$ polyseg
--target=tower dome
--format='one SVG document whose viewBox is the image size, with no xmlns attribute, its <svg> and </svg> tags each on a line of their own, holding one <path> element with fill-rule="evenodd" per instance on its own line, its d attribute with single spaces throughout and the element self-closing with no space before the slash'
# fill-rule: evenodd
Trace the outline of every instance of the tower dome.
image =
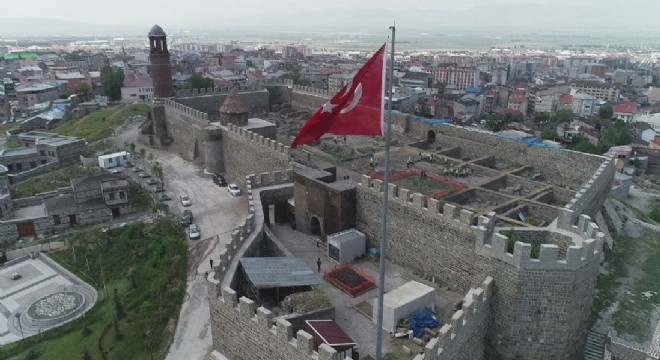
<svg viewBox="0 0 660 360">
<path fill-rule="evenodd" d="M 239 126 L 246 126 L 248 123 L 248 109 L 244 102 L 240 98 L 238 94 L 235 90 L 232 90 L 224 101 L 219 110 L 220 114 L 220 120 L 222 125 L 233 124 Z"/>
<path fill-rule="evenodd" d="M 156 24 L 154 25 L 153 25 L 148 34 L 150 36 L 166 36 L 166 35 L 164 31 L 161 26 L 160 26 Z"/>
</svg>

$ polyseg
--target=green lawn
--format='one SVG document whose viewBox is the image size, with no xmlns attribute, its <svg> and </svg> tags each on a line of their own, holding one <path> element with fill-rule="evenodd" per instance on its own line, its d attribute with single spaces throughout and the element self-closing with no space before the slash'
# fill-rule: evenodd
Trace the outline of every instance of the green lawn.
<svg viewBox="0 0 660 360">
<path fill-rule="evenodd" d="M 18 138 L 13 138 L 11 139 L 6 141 L 5 145 L 5 148 L 19 148 L 23 147 L 23 145 Z"/>
<path fill-rule="evenodd" d="M 19 198 L 33 196 L 38 193 L 52 191 L 59 187 L 70 186 L 70 178 L 78 177 L 102 173 L 103 169 L 97 167 L 91 168 L 85 168 L 76 164 L 70 164 L 53 169 L 46 173 L 32 177 L 24 181 L 11 185 L 10 189 L 12 198 L 17 199 Z"/>
<path fill-rule="evenodd" d="M 73 136 L 85 139 L 89 142 L 93 142 L 113 135 L 116 128 L 124 124 L 130 115 L 141 115 L 146 116 L 147 112 L 147 107 L 143 104 L 133 104 L 127 106 L 121 105 L 97 111 L 79 119 L 74 119 L 66 121 L 53 129 L 52 131 L 64 135 Z"/>
<path fill-rule="evenodd" d="M 143 360 L 151 359 L 145 332 L 151 330 L 150 344 L 154 359 L 163 358 L 174 332 L 176 321 L 185 290 L 187 247 L 183 231 L 173 219 L 160 219 L 151 224 L 133 223 L 122 229 L 112 229 L 105 236 L 99 228 L 79 231 L 70 236 L 71 248 L 51 254 L 52 258 L 95 287 L 100 295 L 97 303 L 83 318 L 79 318 L 63 326 L 44 333 L 42 337 L 36 336 L 0 348 L 0 359 L 19 360 L 25 359 L 28 351 L 34 349 L 41 353 L 40 360 L 80 359 L 83 346 L 89 350 L 93 359 L 102 359 L 101 350 L 105 353 L 105 359 L 124 359 Z M 113 297 L 115 288 L 126 315 L 119 320 L 119 337 L 112 323 L 116 313 Z M 82 330 L 87 326 L 92 332 L 83 337 Z"/>
<path fill-rule="evenodd" d="M 5 138 L 6 138 L 6 133 L 7 131 L 15 129 L 19 127 L 22 122 L 15 121 L 7 124 L 0 124 L 0 137 Z"/>
</svg>

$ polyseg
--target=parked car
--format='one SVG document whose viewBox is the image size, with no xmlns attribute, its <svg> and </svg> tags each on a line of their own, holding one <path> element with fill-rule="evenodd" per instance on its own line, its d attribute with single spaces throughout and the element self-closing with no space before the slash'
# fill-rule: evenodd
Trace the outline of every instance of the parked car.
<svg viewBox="0 0 660 360">
<path fill-rule="evenodd" d="M 161 201 L 167 201 L 172 199 L 164 192 L 163 192 L 158 196 L 158 200 Z"/>
<path fill-rule="evenodd" d="M 142 173 L 138 174 L 138 177 L 143 178 L 148 178 L 152 176 L 149 173 L 145 172 L 140 172 Z"/>
<path fill-rule="evenodd" d="M 184 209 L 180 222 L 182 226 L 189 226 L 193 221 L 193 215 L 191 211 L 187 209 L 185 211 Z"/>
<path fill-rule="evenodd" d="M 226 180 L 225 179 L 223 175 L 218 174 L 214 174 L 213 177 L 213 182 L 219 186 L 227 186 Z"/>
<path fill-rule="evenodd" d="M 180 197 L 180 201 L 183 206 L 190 206 L 192 204 L 191 200 L 188 196 L 182 195 Z"/>
<path fill-rule="evenodd" d="M 200 237 L 200 233 L 198 228 L 196 224 L 190 224 L 189 229 L 189 237 L 191 240 L 194 239 L 199 239 Z"/>
<path fill-rule="evenodd" d="M 239 187 L 235 184 L 231 183 L 227 188 L 229 193 L 234 196 L 239 196 L 241 195 L 241 191 Z"/>
<path fill-rule="evenodd" d="M 133 168 L 132 167 L 131 171 L 136 173 L 139 172 L 143 171 L 143 169 L 141 167 L 137 166 Z"/>
<path fill-rule="evenodd" d="M 134 164 L 130 162 L 126 162 L 123 166 L 126 168 L 130 168 L 135 166 Z"/>
<path fill-rule="evenodd" d="M 155 193 L 160 193 L 165 191 L 165 189 L 161 186 L 156 186 L 152 188 L 152 192 Z"/>
<path fill-rule="evenodd" d="M 145 182 L 150 185 L 154 185 L 158 183 L 158 181 L 154 178 L 150 177 L 152 178 L 150 178 Z"/>
</svg>

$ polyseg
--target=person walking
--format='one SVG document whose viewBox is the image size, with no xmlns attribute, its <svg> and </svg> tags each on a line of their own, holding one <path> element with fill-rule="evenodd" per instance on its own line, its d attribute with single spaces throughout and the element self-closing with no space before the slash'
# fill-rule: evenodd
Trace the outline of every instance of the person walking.
<svg viewBox="0 0 660 360">
<path fill-rule="evenodd" d="M 320 272 L 321 266 L 321 259 L 319 258 L 317 258 L 317 263 L 316 261 L 317 267 L 317 272 Z"/>
</svg>

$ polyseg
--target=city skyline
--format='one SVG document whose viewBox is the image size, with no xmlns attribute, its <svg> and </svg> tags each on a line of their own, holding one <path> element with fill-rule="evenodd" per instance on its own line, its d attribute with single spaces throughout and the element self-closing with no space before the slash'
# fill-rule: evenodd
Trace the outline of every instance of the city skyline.
<svg viewBox="0 0 660 360">
<path fill-rule="evenodd" d="M 189 0 L 185 6 L 173 0 L 132 2 L 127 0 L 117 0 L 110 6 L 98 1 L 88 2 L 85 7 L 72 0 L 66 0 L 55 3 L 44 0 L 35 0 L 28 14 L 20 3 L 5 4 L 2 15 L 5 25 L 0 32 L 0 36 L 54 33 L 99 33 L 138 34 L 144 31 L 146 24 L 160 23 L 167 31 L 300 31 L 351 32 L 387 32 L 387 27 L 396 21 L 397 27 L 412 34 L 454 32 L 459 31 L 467 34 L 482 33 L 488 29 L 515 34 L 535 32 L 568 33 L 572 32 L 610 34 L 656 33 L 653 14 L 660 12 L 660 2 L 649 0 L 629 1 L 624 8 L 619 2 L 589 0 L 577 2 L 566 0 L 500 0 L 496 1 L 470 0 L 461 2 L 421 0 L 412 4 L 389 0 L 366 0 L 359 3 L 343 0 L 328 2 L 308 2 L 297 0 L 279 1 L 275 7 L 265 0 L 250 0 L 238 3 L 201 0 Z"/>
</svg>

